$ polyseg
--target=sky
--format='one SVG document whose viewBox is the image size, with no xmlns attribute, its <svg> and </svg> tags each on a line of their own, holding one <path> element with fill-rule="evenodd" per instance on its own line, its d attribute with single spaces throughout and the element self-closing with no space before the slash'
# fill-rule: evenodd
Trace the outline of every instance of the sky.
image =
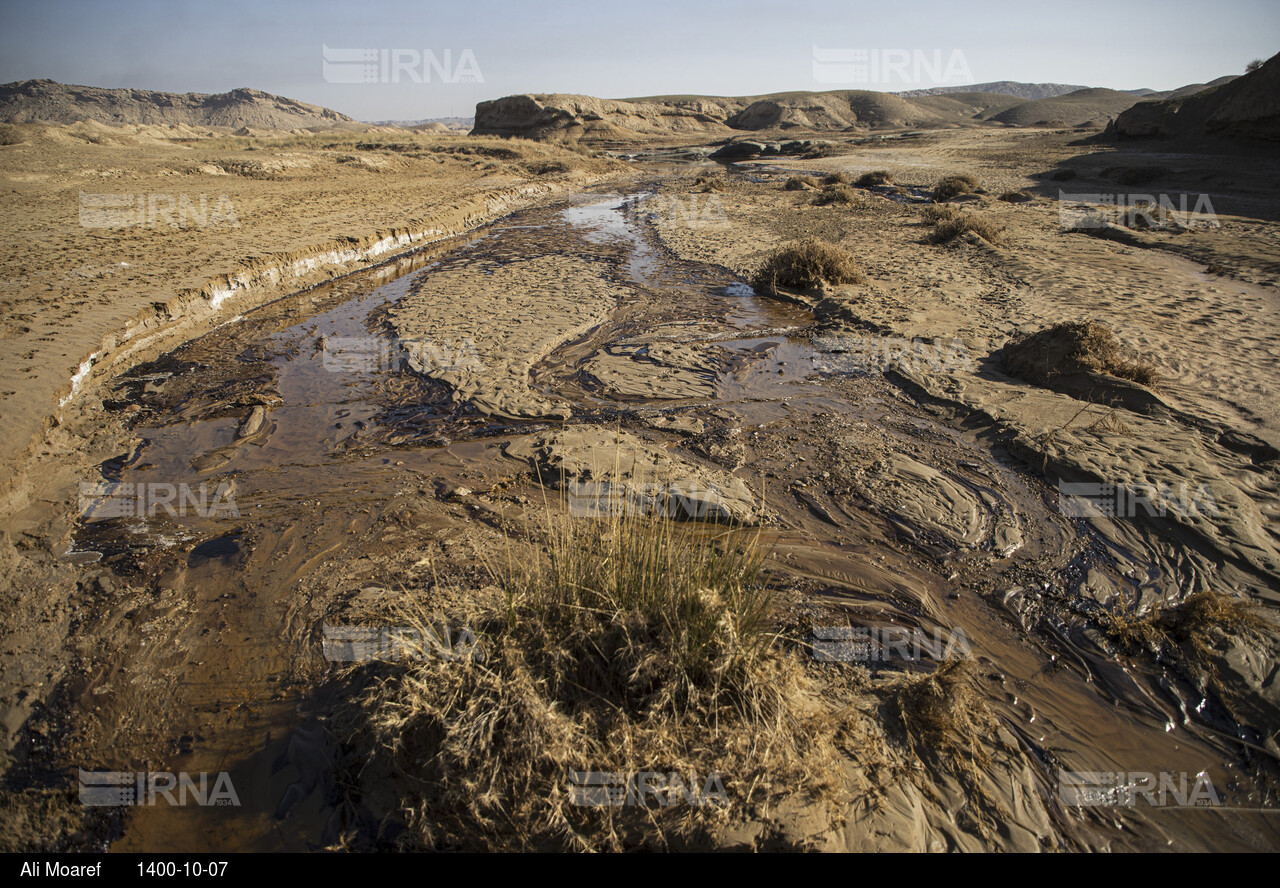
<svg viewBox="0 0 1280 888">
<path fill-rule="evenodd" d="M 81 85 L 211 93 L 247 86 L 334 109 L 361 120 L 403 120 L 472 115 L 477 102 L 510 94 L 564 92 L 615 98 L 673 94 L 748 95 L 795 90 L 876 89 L 891 91 L 1002 80 L 1164 90 L 1242 72 L 1246 62 L 1280 53 L 1280 0 L 1075 0 L 1067 4 L 1034 0 L 878 0 L 795 0 L 791 2 L 662 0 L 630 4 L 544 0 L 366 0 L 360 3 L 305 0 L 0 0 L 0 83 L 42 78 Z"/>
</svg>

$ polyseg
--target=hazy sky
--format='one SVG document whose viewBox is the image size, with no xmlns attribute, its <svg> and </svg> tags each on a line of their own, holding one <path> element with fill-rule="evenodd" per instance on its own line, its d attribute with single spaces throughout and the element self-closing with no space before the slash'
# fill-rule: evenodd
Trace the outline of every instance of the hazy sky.
<svg viewBox="0 0 1280 888">
<path fill-rule="evenodd" d="M 997 80 L 1074 83 L 1104 87 L 1166 89 L 1242 71 L 1246 61 L 1280 52 L 1280 0 L 1076 0 L 1067 4 L 1029 0 L 878 0 L 797 0 L 790 2 L 667 0 L 629 4 L 548 0 L 371 0 L 359 4 L 321 0 L 0 0 L 0 83 L 41 77 L 83 85 L 208 93 L 249 86 L 332 108 L 362 120 L 470 116 L 477 101 L 520 92 L 574 92 L 615 98 L 676 93 L 744 95 L 781 91 L 866 88 L 896 90 Z"/>
</svg>

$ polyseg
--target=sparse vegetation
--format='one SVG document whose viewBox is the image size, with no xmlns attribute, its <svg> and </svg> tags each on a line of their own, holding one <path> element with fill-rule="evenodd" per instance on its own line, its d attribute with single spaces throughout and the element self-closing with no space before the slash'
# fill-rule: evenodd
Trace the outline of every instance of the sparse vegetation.
<svg viewBox="0 0 1280 888">
<path fill-rule="evenodd" d="M 836 204 L 858 204 L 860 201 L 856 191 L 848 185 L 827 185 L 814 199 L 814 204 L 821 206 Z"/>
<path fill-rule="evenodd" d="M 484 662 L 427 657 L 393 668 L 385 679 L 367 689 L 351 727 L 357 767 L 393 775 L 406 828 L 396 841 L 405 848 L 582 849 L 662 848 L 705 839 L 717 823 L 805 785 L 816 799 L 833 790 L 834 751 L 830 728 L 802 710 L 806 680 L 796 658 L 775 646 L 771 597 L 759 574 L 764 554 L 757 535 L 733 529 L 714 537 L 664 519 L 619 517 L 603 521 L 567 518 L 546 530 L 544 549 L 514 554 L 490 600 L 466 616 L 484 651 Z M 724 804 L 585 808 L 572 804 L 571 774 L 576 771 L 636 772 L 653 770 L 680 774 L 688 790 L 699 794 L 712 771 L 722 776 Z"/>
<path fill-rule="evenodd" d="M 1101 627 L 1113 641 L 1128 651 L 1144 650 L 1157 655 L 1180 649 L 1192 663 L 1202 666 L 1213 649 L 1215 636 L 1219 631 L 1235 635 L 1250 631 L 1266 631 L 1270 626 L 1260 615 L 1258 608 L 1249 602 L 1212 589 L 1206 589 L 1190 595 L 1176 605 L 1157 604 L 1141 614 L 1114 608 L 1101 611 L 1098 616 Z"/>
<path fill-rule="evenodd" d="M 20 144 L 23 140 L 21 135 L 17 127 L 7 124 L 0 124 L 0 146 L 6 146 Z"/>
<path fill-rule="evenodd" d="M 828 186 L 848 185 L 851 181 L 850 177 L 845 172 L 836 172 L 825 175 L 822 180 L 822 184 Z"/>
<path fill-rule="evenodd" d="M 940 202 L 948 201 L 963 194 L 975 193 L 979 188 L 979 183 L 971 176 L 963 174 L 945 177 L 933 188 L 933 200 Z"/>
<path fill-rule="evenodd" d="M 946 243 L 965 233 L 972 232 L 989 243 L 1000 243 L 1003 238 L 1003 226 L 985 217 L 961 211 L 951 218 L 939 220 L 930 236 L 930 240 L 935 243 Z"/>
<path fill-rule="evenodd" d="M 1151 387 L 1158 385 L 1160 377 L 1154 365 L 1144 361 L 1130 361 L 1125 358 L 1119 341 L 1109 327 L 1095 321 L 1059 323 L 1015 341 L 1006 347 L 1004 361 L 1007 368 L 1017 377 L 1043 384 L 1060 375 L 1092 372 L 1103 373 Z"/>
<path fill-rule="evenodd" d="M 561 161 L 533 161 L 523 164 L 523 168 L 531 174 L 539 176 L 559 174 L 570 172 L 572 168 L 569 164 Z"/>
<path fill-rule="evenodd" d="M 995 720 L 982 695 L 974 686 L 975 668 L 971 659 L 945 661 L 930 675 L 910 679 L 896 689 L 885 704 L 885 722 L 899 725 L 898 737 L 912 756 L 920 758 L 934 773 L 952 773 L 963 787 L 975 828 L 986 837 L 997 830 L 1008 815 L 988 788 L 988 780 L 984 773 L 992 765 L 986 742 L 999 742 L 993 735 Z"/>
<path fill-rule="evenodd" d="M 1246 73 L 1251 73 L 1260 69 L 1265 62 L 1261 59 L 1255 59 L 1247 63 L 1245 67 Z"/>
<path fill-rule="evenodd" d="M 882 170 L 876 170 L 864 174 L 857 179 L 856 184 L 861 187 L 868 188 L 874 186 L 885 186 L 894 184 L 894 175 L 888 171 Z"/>
<path fill-rule="evenodd" d="M 694 180 L 693 185 L 694 189 L 700 189 L 703 193 L 724 192 L 728 187 L 727 181 L 721 174 L 710 172 L 702 172 L 697 175 Z"/>
<path fill-rule="evenodd" d="M 758 291 L 767 295 L 775 295 L 779 287 L 806 290 L 826 284 L 851 284 L 864 283 L 866 279 L 856 260 L 844 248 L 812 238 L 782 248 L 768 257 L 753 278 L 752 285 Z"/>
<path fill-rule="evenodd" d="M 923 208 L 921 216 L 923 222 L 930 225 L 942 222 L 950 221 L 956 219 L 961 213 L 961 211 L 951 206 L 939 205 L 930 205 Z"/>
<path fill-rule="evenodd" d="M 801 175 L 793 175 L 788 178 L 784 185 L 784 190 L 791 191 L 795 191 L 818 188 L 820 183 L 817 179 L 811 176 Z"/>
</svg>

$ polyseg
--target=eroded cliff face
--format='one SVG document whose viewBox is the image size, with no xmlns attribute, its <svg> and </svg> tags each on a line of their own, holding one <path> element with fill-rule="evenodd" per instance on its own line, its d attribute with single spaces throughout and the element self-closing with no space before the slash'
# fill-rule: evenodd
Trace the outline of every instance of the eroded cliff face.
<svg viewBox="0 0 1280 888">
<path fill-rule="evenodd" d="M 1191 95 L 1137 104 L 1120 115 L 1108 132 L 1122 138 L 1223 137 L 1280 141 L 1280 55 L 1276 55 L 1257 70 L 1219 86 L 1211 87 Z"/>
<path fill-rule="evenodd" d="M 731 99 L 721 102 L 699 98 L 652 101 L 616 101 L 580 95 L 552 94 L 509 96 L 477 104 L 474 133 L 544 139 L 564 135 L 573 137 L 609 138 L 694 132 L 721 133 L 730 131 L 725 120 L 746 106 L 747 100 Z"/>
<path fill-rule="evenodd" d="M 331 126 L 356 122 L 351 118 L 330 109 L 244 87 L 220 94 L 178 94 L 136 89 L 110 89 L 64 84 L 49 80 L 29 80 L 0 86 L 0 120 L 12 123 L 39 123 L 68 124 L 88 120 L 114 125 L 181 125 L 205 127 L 288 129 Z"/>
</svg>

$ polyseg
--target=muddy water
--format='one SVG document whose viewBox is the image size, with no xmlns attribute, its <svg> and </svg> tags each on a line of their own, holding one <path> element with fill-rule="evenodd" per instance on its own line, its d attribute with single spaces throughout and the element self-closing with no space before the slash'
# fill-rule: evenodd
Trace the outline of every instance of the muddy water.
<svg viewBox="0 0 1280 888">
<path fill-rule="evenodd" d="M 406 539 L 386 530 L 412 500 L 421 542 L 456 533 L 459 514 L 443 505 L 459 484 L 522 474 L 498 446 L 545 424 L 496 421 L 455 400 L 446 386 L 408 371 L 387 321 L 387 309 L 439 270 L 550 253 L 601 263 L 628 292 L 605 323 L 556 349 L 532 374 L 532 386 L 574 404 L 575 418 L 633 427 L 687 456 L 734 470 L 765 495 L 775 577 L 812 612 L 814 623 L 868 622 L 963 632 L 980 664 L 988 699 L 1028 753 L 1043 764 L 1046 793 L 1056 792 L 1056 770 L 1205 772 L 1244 804 L 1264 803 L 1228 721 L 1175 677 L 1113 660 L 1080 639 L 1077 628 L 1041 615 L 1040 599 L 1068 594 L 1067 577 L 1103 560 L 1101 541 L 1058 513 L 1045 487 L 977 429 L 913 402 L 875 371 L 850 372 L 825 352 L 807 312 L 760 299 L 724 269 L 676 260 L 656 241 L 645 222 L 646 194 L 585 197 L 572 205 L 518 214 L 469 240 L 268 305 L 117 380 L 117 407 L 137 404 L 137 448 L 102 468 L 105 481 L 223 492 L 219 507 L 82 522 L 72 557 L 108 569 L 128 594 L 104 605 L 84 636 L 102 643 L 85 678 L 66 691 L 82 728 L 82 762 L 97 769 L 229 773 L 240 805 L 131 808 L 115 849 L 305 849 L 325 846 L 363 821 L 333 784 L 334 746 L 321 721 L 328 707 L 320 629 L 349 590 L 333 580 L 333 565 L 389 557 Z M 1277 840 L 1271 818 L 1184 811 L 1147 816 L 1080 809 L 1063 816 L 1062 830 L 1091 835 L 1086 845 L 1248 847 Z M 602 370 L 661 353 L 697 356 L 697 366 L 675 366 L 680 385 L 655 397 L 639 396 Z M 687 438 L 654 429 L 653 416 L 701 419 L 705 431 Z"/>
</svg>

